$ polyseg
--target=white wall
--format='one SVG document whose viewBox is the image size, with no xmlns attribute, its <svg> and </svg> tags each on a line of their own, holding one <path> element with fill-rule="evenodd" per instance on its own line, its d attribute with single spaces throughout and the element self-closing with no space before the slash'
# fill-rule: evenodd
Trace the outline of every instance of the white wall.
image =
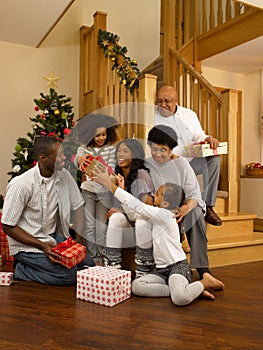
<svg viewBox="0 0 263 350">
<path fill-rule="evenodd" d="M 203 73 L 208 80 L 215 86 L 236 89 L 242 91 L 242 156 L 241 160 L 242 172 L 245 173 L 245 165 L 253 161 L 260 162 L 261 150 L 261 116 L 262 112 L 261 107 L 263 94 L 261 81 L 262 77 L 262 71 L 257 71 L 244 75 L 230 73 L 203 67 Z M 263 218 L 263 208 L 262 204 L 263 192 L 263 178 L 256 179 L 254 178 L 241 178 L 240 185 L 240 211 L 257 214 L 259 218 Z"/>
<path fill-rule="evenodd" d="M 213 85 L 218 87 L 236 89 L 242 91 L 242 172 L 244 169 L 244 165 L 253 161 L 260 162 L 261 137 L 260 133 L 261 111 L 261 98 L 262 94 L 261 87 L 261 71 L 256 71 L 249 74 L 238 74 L 226 72 L 209 68 L 203 67 L 203 74 Z"/>
<path fill-rule="evenodd" d="M 126 46 L 128 50 L 127 55 L 132 59 L 136 59 L 140 69 L 144 68 L 155 59 L 159 56 L 160 40 L 160 0 L 135 0 L 131 1 L 125 0 L 77 0 L 63 18 L 57 27 L 52 31 L 41 47 L 57 46 L 71 44 L 75 44 L 79 34 L 79 29 L 81 25 L 91 26 L 93 23 L 93 16 L 96 11 L 100 11 L 107 14 L 107 31 L 117 34 L 120 38 L 119 45 Z M 63 37 L 63 44 L 61 40 Z"/>
<path fill-rule="evenodd" d="M 32 124 L 28 117 L 35 117 L 33 98 L 40 98 L 40 93 L 48 94 L 47 81 L 41 78 L 49 75 L 51 71 L 62 78 L 58 81 L 58 92 L 72 98 L 72 104 L 74 108 L 75 117 L 78 118 L 79 88 L 79 30 L 82 25 L 93 25 L 93 13 L 99 10 L 108 13 L 108 23 L 107 30 L 120 36 L 120 45 L 128 48 L 127 55 L 133 59 L 137 59 L 139 67 L 143 68 L 159 56 L 160 8 L 160 0 L 136 0 L 132 1 L 124 0 L 77 0 L 38 49 L 20 45 L 0 42 L 0 68 L 1 124 L 0 153 L 1 158 L 0 179 L 0 193 L 4 194 L 9 177 L 6 173 L 11 170 L 11 163 L 12 155 L 18 137 L 25 137 L 27 132 L 32 130 Z"/>
</svg>

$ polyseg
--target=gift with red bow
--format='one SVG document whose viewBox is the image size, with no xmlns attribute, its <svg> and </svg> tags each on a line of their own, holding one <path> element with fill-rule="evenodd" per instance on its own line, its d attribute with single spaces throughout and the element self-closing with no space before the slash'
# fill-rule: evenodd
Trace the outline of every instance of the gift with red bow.
<svg viewBox="0 0 263 350">
<path fill-rule="evenodd" d="M 68 238 L 68 239 L 64 241 L 59 243 L 54 247 L 53 246 L 52 251 L 60 255 L 61 259 L 60 264 L 68 268 L 71 268 L 83 261 L 86 257 L 86 247 L 74 241 L 73 241 L 71 237 Z"/>
</svg>

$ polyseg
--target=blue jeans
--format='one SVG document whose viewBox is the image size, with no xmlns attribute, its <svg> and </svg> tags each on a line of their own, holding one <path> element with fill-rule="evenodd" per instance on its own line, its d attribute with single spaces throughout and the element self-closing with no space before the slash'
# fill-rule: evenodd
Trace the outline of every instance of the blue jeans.
<svg viewBox="0 0 263 350">
<path fill-rule="evenodd" d="M 36 253 L 20 252 L 14 256 L 16 264 L 15 265 L 15 279 L 30 281 L 36 281 L 44 284 L 55 285 L 70 285 L 75 284 L 77 279 L 76 272 L 84 268 L 84 266 L 95 266 L 94 262 L 88 254 L 87 255 L 85 260 L 79 264 L 70 269 L 67 268 L 59 264 L 51 262 L 44 253 Z M 61 239 L 55 239 L 58 241 L 62 241 L 66 239 L 65 238 Z"/>
</svg>

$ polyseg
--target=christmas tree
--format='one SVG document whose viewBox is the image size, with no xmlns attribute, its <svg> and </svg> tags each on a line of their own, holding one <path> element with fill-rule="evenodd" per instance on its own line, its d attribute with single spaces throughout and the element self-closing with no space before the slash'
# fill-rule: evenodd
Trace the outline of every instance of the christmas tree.
<svg viewBox="0 0 263 350">
<path fill-rule="evenodd" d="M 73 177 L 78 178 L 77 169 L 71 161 L 72 157 L 76 152 L 78 146 L 74 139 L 73 132 L 71 136 L 71 129 L 74 125 L 73 116 L 74 118 L 73 107 L 71 104 L 71 98 L 58 94 L 54 88 L 50 88 L 48 96 L 43 93 L 40 93 L 40 99 L 34 99 L 35 105 L 35 110 L 38 114 L 34 117 L 30 117 L 30 119 L 33 123 L 32 128 L 32 132 L 28 132 L 26 137 L 19 137 L 17 140 L 17 144 L 15 147 L 14 158 L 11 160 L 12 164 L 12 171 L 8 172 L 12 179 L 14 177 L 23 173 L 36 165 L 36 160 L 33 153 L 33 146 L 35 138 L 39 136 L 54 136 L 63 141 L 63 147 L 66 158 L 66 162 L 65 167 L 72 173 Z"/>
</svg>

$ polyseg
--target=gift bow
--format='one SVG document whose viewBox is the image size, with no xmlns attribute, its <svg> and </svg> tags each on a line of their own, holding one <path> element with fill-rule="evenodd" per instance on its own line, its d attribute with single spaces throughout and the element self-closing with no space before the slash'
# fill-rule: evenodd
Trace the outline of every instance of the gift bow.
<svg viewBox="0 0 263 350">
<path fill-rule="evenodd" d="M 62 242 L 59 242 L 56 247 L 55 246 L 57 252 L 61 252 L 65 250 L 67 248 L 69 248 L 76 244 L 77 243 L 72 240 L 72 237 L 68 237 L 70 238 L 66 238 L 68 239 Z"/>
</svg>

